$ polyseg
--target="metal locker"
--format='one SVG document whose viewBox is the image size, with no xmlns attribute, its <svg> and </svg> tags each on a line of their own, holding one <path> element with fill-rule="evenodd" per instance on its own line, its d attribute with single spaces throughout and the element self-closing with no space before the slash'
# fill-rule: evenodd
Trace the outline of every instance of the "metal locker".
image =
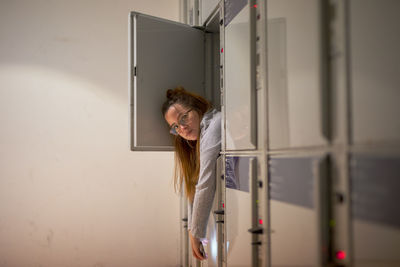
<svg viewBox="0 0 400 267">
<path fill-rule="evenodd" d="M 351 155 L 350 168 L 351 202 L 351 218 L 353 249 L 353 261 L 355 267 L 377 267 L 384 266 L 389 267 L 400 266 L 400 211 L 398 207 L 400 200 L 398 192 L 398 188 L 400 188 L 400 155 L 382 155 L 374 154 L 358 153 Z"/>
<path fill-rule="evenodd" d="M 269 0 L 267 4 L 268 27 L 267 31 L 268 53 L 268 122 L 269 146 L 270 150 L 277 149 L 299 147 L 321 146 L 327 143 L 326 139 L 328 134 L 326 127 L 327 113 L 327 108 L 324 104 L 325 90 L 327 90 L 323 84 L 322 57 L 321 43 L 322 41 L 320 15 L 320 4 L 318 0 L 301 0 L 297 1 L 283 0 Z"/>
<path fill-rule="evenodd" d="M 202 262 L 202 267 L 223 267 L 223 245 L 224 243 L 223 236 L 225 217 L 224 201 L 222 197 L 223 195 L 222 190 L 224 189 L 223 160 L 223 156 L 220 156 L 217 161 L 216 180 L 216 193 L 214 199 L 213 206 L 210 215 L 207 228 L 207 240 L 204 246 L 205 251 L 208 257 L 206 261 Z"/>
<path fill-rule="evenodd" d="M 169 151 L 173 150 L 171 139 L 167 125 L 161 113 L 161 106 L 165 99 L 166 89 L 182 86 L 188 90 L 203 96 L 212 102 L 213 107 L 219 110 L 221 105 L 219 85 L 220 73 L 219 38 L 220 22 L 220 11 L 216 10 L 203 27 L 195 27 L 135 12 L 130 12 L 130 34 L 129 38 L 130 58 L 130 95 L 131 115 L 130 119 L 131 125 L 131 151 Z M 210 241 L 205 247 L 209 256 L 208 261 L 201 263 L 204 266 L 222 266 L 222 248 L 223 214 L 219 214 L 217 206 L 221 206 L 221 184 L 217 183 L 217 193 L 215 199 L 214 213 L 210 218 L 208 237 Z M 180 261 L 182 265 L 199 266 L 200 262 L 195 259 L 192 255 L 187 232 L 187 220 L 186 199 L 182 194 L 181 209 L 181 254 Z M 192 24 L 198 24 L 194 11 L 198 10 L 199 1 L 190 1 L 189 8 L 192 12 L 189 16 Z M 221 172 L 221 165 L 218 172 Z"/>
<path fill-rule="evenodd" d="M 268 165 L 269 175 L 269 195 L 271 248 L 270 257 L 271 266 L 285 266 L 289 267 L 302 266 L 325 266 L 328 253 L 328 239 L 327 235 L 329 216 L 329 201 L 328 186 L 327 157 L 323 156 L 300 156 L 294 157 L 274 156 L 270 158 Z"/>
<path fill-rule="evenodd" d="M 225 139 L 226 141 L 226 150 L 254 150 L 257 144 L 256 107 L 256 94 L 255 89 L 251 85 L 251 65 L 250 20 L 250 8 L 247 1 L 230 1 L 226 0 L 224 4 L 224 45 L 223 49 L 224 55 L 224 90 L 225 96 L 224 96 L 226 127 Z"/>
<path fill-rule="evenodd" d="M 361 0 L 354 0 L 349 2 L 349 19 L 350 67 L 350 96 L 352 120 L 352 142 L 356 144 L 391 143 L 400 141 L 400 121 L 398 117 L 400 113 L 400 107 L 398 103 L 400 98 L 400 55 L 399 51 L 400 43 L 400 18 L 397 13 L 400 8 L 400 2 L 395 0 L 387 1 L 371 0 L 367 1 Z"/>
<path fill-rule="evenodd" d="M 187 25 L 134 12 L 130 13 L 130 81 L 131 129 L 131 150 L 142 151 L 151 151 L 172 150 L 172 142 L 167 125 L 161 113 L 161 106 L 165 98 L 166 89 L 182 86 L 189 90 L 204 96 L 205 92 L 204 84 L 205 40 L 204 32 L 200 30 Z"/>
<path fill-rule="evenodd" d="M 254 210 L 254 191 L 252 187 L 256 179 L 256 157 L 252 156 L 226 156 L 225 163 L 225 222 L 226 232 L 225 236 L 226 256 L 226 262 L 227 266 L 251 266 L 255 266 L 255 255 L 253 243 L 254 237 L 249 230 L 254 229 L 255 225 L 253 218 L 257 217 Z"/>
</svg>

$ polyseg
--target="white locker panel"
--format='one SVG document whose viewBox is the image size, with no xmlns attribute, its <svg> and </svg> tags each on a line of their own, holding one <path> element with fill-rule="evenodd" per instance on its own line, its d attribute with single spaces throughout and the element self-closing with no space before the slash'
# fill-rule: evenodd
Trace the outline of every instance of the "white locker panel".
<svg viewBox="0 0 400 267">
<path fill-rule="evenodd" d="M 225 1 L 225 44 L 224 42 L 225 70 L 224 82 L 225 88 L 226 150 L 252 150 L 256 148 L 256 141 L 255 104 L 255 92 L 251 91 L 250 76 L 250 18 L 249 7 L 246 1 Z"/>
<path fill-rule="evenodd" d="M 385 266 L 389 267 L 400 266 L 400 211 L 398 206 L 400 199 L 398 192 L 398 188 L 400 188 L 400 157 L 391 156 L 354 154 L 351 158 L 351 168 L 352 210 L 353 247 L 354 251 L 354 267 L 376 267 Z"/>
<path fill-rule="evenodd" d="M 224 187 L 224 181 L 222 173 L 223 169 L 223 158 L 222 156 L 217 159 L 216 182 L 216 191 L 214 199 L 213 205 L 209 219 L 207 229 L 207 237 L 204 243 L 204 248 L 207 255 L 207 260 L 202 262 L 202 267 L 221 267 L 223 260 L 222 258 L 224 242 L 223 239 L 224 215 L 224 205 L 222 197 L 222 191 Z"/>
<path fill-rule="evenodd" d="M 394 0 L 352 0 L 350 4 L 350 28 L 351 80 L 352 118 L 353 122 L 352 137 L 354 143 L 389 142 L 400 141 L 400 122 L 399 118 L 400 110 L 400 55 L 399 51 L 400 43 L 400 19 L 399 15 L 400 1 Z"/>
<path fill-rule="evenodd" d="M 226 157 L 225 166 L 226 200 L 225 206 L 226 241 L 226 256 L 227 266 L 251 266 L 252 260 L 252 237 L 248 230 L 252 228 L 252 214 L 250 188 L 250 157 Z"/>
<path fill-rule="evenodd" d="M 323 134 L 324 107 L 322 107 L 322 90 L 321 69 L 321 44 L 319 0 L 271 0 L 267 2 L 268 22 L 268 94 L 269 148 L 274 149 L 323 145 L 327 142 Z"/>
<path fill-rule="evenodd" d="M 288 267 L 313 266 L 317 267 L 324 266 L 324 262 L 327 257 L 327 237 L 326 233 L 328 224 L 327 209 L 327 201 L 330 197 L 327 193 L 327 180 L 324 157 L 274 157 L 269 160 L 269 180 L 271 243 L 271 262 L 272 266 L 284 266 Z M 325 249 L 326 254 L 322 254 Z"/>
<path fill-rule="evenodd" d="M 138 13 L 132 12 L 130 18 L 131 35 L 130 40 L 130 82 L 131 120 L 131 150 L 172 150 L 171 139 L 167 125 L 161 113 L 161 106 L 165 99 L 166 89 L 182 86 L 189 90 L 204 96 L 204 32 L 187 25 L 150 16 Z"/>
<path fill-rule="evenodd" d="M 202 267 L 205 267 L 218 266 L 218 253 L 219 245 L 223 245 L 222 244 L 218 244 L 218 225 L 216 222 L 216 217 L 212 214 L 210 214 L 207 230 L 207 240 L 204 244 L 204 249 L 207 255 L 207 259 L 202 265 Z"/>
</svg>

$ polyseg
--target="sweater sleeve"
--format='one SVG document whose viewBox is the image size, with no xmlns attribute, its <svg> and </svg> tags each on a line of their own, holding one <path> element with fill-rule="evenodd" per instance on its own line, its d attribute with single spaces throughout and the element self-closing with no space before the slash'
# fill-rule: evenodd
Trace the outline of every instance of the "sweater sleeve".
<svg viewBox="0 0 400 267">
<path fill-rule="evenodd" d="M 216 161 L 219 155 L 221 147 L 221 135 L 220 116 L 217 116 L 211 123 L 200 140 L 200 170 L 198 184 L 197 182 L 191 215 L 190 229 L 194 237 L 201 239 L 206 237 L 207 225 L 209 216 L 212 206 L 215 193 L 216 179 Z"/>
<path fill-rule="evenodd" d="M 188 220 L 187 224 L 188 228 L 186 229 L 191 230 L 192 219 L 192 215 L 193 203 L 191 201 L 187 200 L 188 206 L 187 204 L 188 212 Z"/>
</svg>

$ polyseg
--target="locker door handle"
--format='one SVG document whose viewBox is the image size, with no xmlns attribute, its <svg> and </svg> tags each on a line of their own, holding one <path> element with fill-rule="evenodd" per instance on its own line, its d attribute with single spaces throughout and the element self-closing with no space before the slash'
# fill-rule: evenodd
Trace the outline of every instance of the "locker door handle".
<svg viewBox="0 0 400 267">
<path fill-rule="evenodd" d="M 224 220 L 217 220 L 216 223 L 224 223 Z"/>
<path fill-rule="evenodd" d="M 214 214 L 220 215 L 224 215 L 224 210 L 216 210 L 215 209 Z"/>
<path fill-rule="evenodd" d="M 255 227 L 248 230 L 248 231 L 253 234 L 263 234 L 263 228 L 259 227 Z"/>
<path fill-rule="evenodd" d="M 188 220 L 188 218 L 183 218 L 182 220 L 183 222 L 187 222 Z"/>
</svg>

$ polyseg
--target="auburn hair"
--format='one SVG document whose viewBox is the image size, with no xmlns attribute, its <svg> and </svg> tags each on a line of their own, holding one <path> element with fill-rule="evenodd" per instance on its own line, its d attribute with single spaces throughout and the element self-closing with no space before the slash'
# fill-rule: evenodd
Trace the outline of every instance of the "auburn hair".
<svg viewBox="0 0 400 267">
<path fill-rule="evenodd" d="M 180 192 L 182 187 L 182 183 L 184 182 L 186 196 L 192 203 L 195 195 L 195 187 L 199 178 L 200 162 L 200 136 L 198 136 L 197 140 L 186 140 L 179 135 L 173 136 L 173 142 L 175 153 L 174 184 L 175 191 Z M 200 121 L 206 112 L 212 108 L 211 103 L 204 98 L 198 95 L 185 90 L 182 86 L 176 88 L 167 90 L 166 95 L 166 100 L 162 106 L 162 113 L 164 117 L 169 108 L 175 104 L 179 104 L 184 107 L 189 108 L 195 111 L 199 114 Z"/>
</svg>

